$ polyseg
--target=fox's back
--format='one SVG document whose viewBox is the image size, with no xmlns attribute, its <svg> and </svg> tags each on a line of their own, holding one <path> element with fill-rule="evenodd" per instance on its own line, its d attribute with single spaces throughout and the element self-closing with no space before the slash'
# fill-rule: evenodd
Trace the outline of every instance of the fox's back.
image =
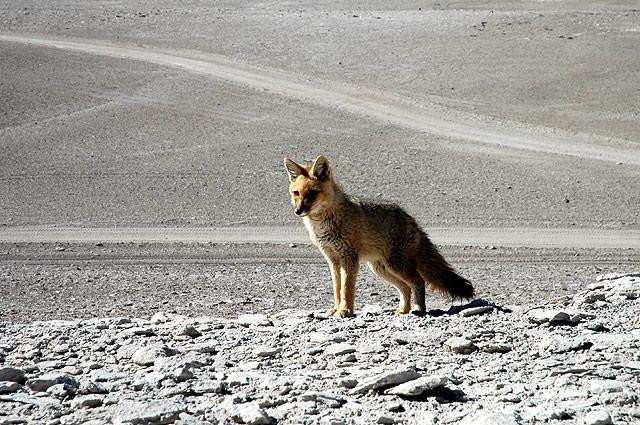
<svg viewBox="0 0 640 425">
<path fill-rule="evenodd" d="M 416 249 L 419 242 L 422 231 L 414 219 L 399 206 L 392 203 L 379 203 L 349 199 L 345 199 L 341 204 L 336 206 L 333 216 L 321 222 L 305 221 L 310 232 L 312 239 L 320 248 L 326 247 L 335 249 L 339 251 L 343 249 L 353 249 L 364 259 L 371 257 L 384 256 L 388 257 L 394 252 L 404 252 L 408 249 Z"/>
</svg>

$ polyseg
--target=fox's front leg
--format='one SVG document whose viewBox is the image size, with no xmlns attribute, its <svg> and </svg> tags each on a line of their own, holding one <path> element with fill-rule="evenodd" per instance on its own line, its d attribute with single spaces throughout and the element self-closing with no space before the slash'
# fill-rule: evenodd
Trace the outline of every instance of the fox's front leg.
<svg viewBox="0 0 640 425">
<path fill-rule="evenodd" d="M 340 294 L 340 301 L 338 309 L 334 315 L 342 318 L 354 316 L 356 280 L 359 269 L 359 264 L 357 256 L 353 255 L 352 256 L 342 257 L 340 265 L 340 277 L 341 281 Z"/>
<path fill-rule="evenodd" d="M 327 310 L 327 314 L 331 316 L 334 315 L 339 308 L 341 299 L 341 287 L 340 264 L 339 257 L 331 253 L 324 252 L 325 257 L 329 265 L 331 272 L 333 288 L 334 300 L 334 307 Z"/>
</svg>

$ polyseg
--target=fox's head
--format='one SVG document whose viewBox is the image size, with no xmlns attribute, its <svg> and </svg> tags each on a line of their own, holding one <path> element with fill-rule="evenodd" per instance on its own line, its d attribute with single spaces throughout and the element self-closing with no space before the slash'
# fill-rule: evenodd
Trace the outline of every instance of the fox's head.
<svg viewBox="0 0 640 425">
<path fill-rule="evenodd" d="M 335 190 L 335 185 L 332 168 L 328 159 L 323 156 L 318 156 L 312 165 L 301 165 L 287 158 L 284 159 L 284 164 L 289 176 L 290 183 L 289 190 L 294 208 L 295 213 L 299 216 L 316 216 L 321 214 L 333 205 Z"/>
</svg>

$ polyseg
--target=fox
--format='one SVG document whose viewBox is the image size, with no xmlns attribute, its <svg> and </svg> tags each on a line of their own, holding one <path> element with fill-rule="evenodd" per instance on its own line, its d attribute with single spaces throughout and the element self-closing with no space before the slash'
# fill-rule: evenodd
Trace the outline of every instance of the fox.
<svg viewBox="0 0 640 425">
<path fill-rule="evenodd" d="M 334 305 L 327 310 L 327 315 L 342 318 L 354 316 L 356 280 L 362 262 L 366 263 L 374 274 L 393 285 L 398 290 L 400 302 L 395 314 L 426 314 L 425 295 L 427 285 L 435 292 L 455 299 L 470 299 L 476 294 L 470 281 L 460 275 L 451 267 L 415 220 L 397 204 L 365 202 L 348 196 L 337 183 L 331 163 L 325 156 L 319 155 L 312 164 L 302 165 L 286 157 L 284 163 L 289 179 L 289 191 L 295 214 L 301 217 L 313 244 L 321 251 L 330 268 L 333 286 Z"/>
</svg>

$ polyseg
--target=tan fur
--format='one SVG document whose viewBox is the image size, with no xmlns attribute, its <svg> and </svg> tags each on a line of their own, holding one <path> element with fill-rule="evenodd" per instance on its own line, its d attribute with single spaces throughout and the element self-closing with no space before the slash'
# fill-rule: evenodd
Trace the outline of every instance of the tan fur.
<svg viewBox="0 0 640 425">
<path fill-rule="evenodd" d="M 425 284 L 440 293 L 449 295 L 454 298 L 470 298 L 475 294 L 472 285 L 452 269 L 411 216 L 395 204 L 379 204 L 363 202 L 348 197 L 336 183 L 331 165 L 324 156 L 319 156 L 312 165 L 301 165 L 285 157 L 284 163 L 289 175 L 290 185 L 289 190 L 296 213 L 302 217 L 311 239 L 324 255 L 331 269 L 334 293 L 334 306 L 328 310 L 328 314 L 343 317 L 353 316 L 355 303 L 355 285 L 360 263 L 365 261 L 373 272 L 396 287 L 400 295 L 400 305 L 395 312 L 402 314 L 412 311 L 411 296 L 414 300 L 413 311 L 417 314 L 425 313 Z"/>
</svg>

